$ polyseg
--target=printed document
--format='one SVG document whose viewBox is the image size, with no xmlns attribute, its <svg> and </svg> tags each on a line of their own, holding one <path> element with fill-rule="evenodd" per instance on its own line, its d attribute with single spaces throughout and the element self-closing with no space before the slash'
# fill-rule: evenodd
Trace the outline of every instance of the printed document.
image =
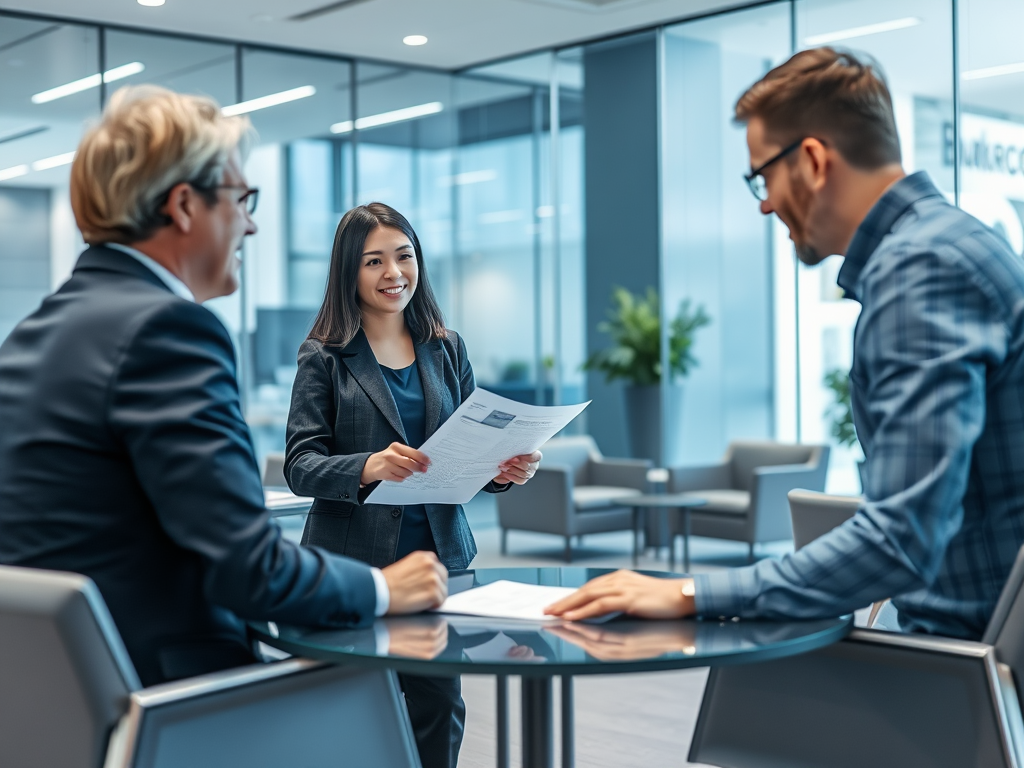
<svg viewBox="0 0 1024 768">
<path fill-rule="evenodd" d="M 432 503 L 465 504 L 490 481 L 499 474 L 499 463 L 518 455 L 531 453 L 571 422 L 590 403 L 566 406 L 536 406 L 516 402 L 477 388 L 419 449 L 432 460 L 426 473 L 415 473 L 401 482 L 383 481 L 366 498 L 365 503 L 402 505 Z"/>
<path fill-rule="evenodd" d="M 544 608 L 575 592 L 577 588 L 525 584 L 504 580 L 494 582 L 449 596 L 435 612 L 504 619 L 511 619 L 546 622 L 560 622 L 561 618 L 544 614 Z"/>
</svg>

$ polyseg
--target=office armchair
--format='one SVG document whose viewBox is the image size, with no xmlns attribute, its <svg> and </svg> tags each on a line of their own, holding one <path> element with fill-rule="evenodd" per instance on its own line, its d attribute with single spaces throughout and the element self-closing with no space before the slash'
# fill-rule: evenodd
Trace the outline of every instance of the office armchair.
<svg viewBox="0 0 1024 768">
<path fill-rule="evenodd" d="M 650 460 L 612 459 L 603 457 L 592 437 L 588 436 L 552 438 L 542 447 L 543 459 L 534 477 L 526 485 L 514 487 L 497 496 L 502 553 L 507 554 L 507 534 L 510 529 L 554 534 L 565 537 L 565 561 L 572 562 L 571 536 L 632 529 L 632 509 L 620 505 L 621 500 L 647 491 L 646 472 L 653 465 Z"/>
<path fill-rule="evenodd" d="M 281 453 L 270 453 L 265 457 L 262 478 L 262 485 L 265 487 L 280 488 L 287 489 L 288 485 L 284 475 L 285 454 Z"/>
<path fill-rule="evenodd" d="M 908 766 L 927 768 L 1018 768 L 1024 764 L 1024 729 L 1019 702 L 1024 663 L 1024 547 L 1015 562 L 981 642 L 859 629 L 842 642 L 809 654 L 755 665 L 716 668 L 710 672 L 689 754 L 689 761 L 732 768 L 773 768 L 784 765 L 805 768 L 904 768 Z M 794 533 L 804 544 L 816 526 L 820 534 L 841 523 L 856 510 L 856 500 L 793 491 Z"/>
<path fill-rule="evenodd" d="M 824 494 L 796 488 L 787 494 L 790 510 L 795 550 L 799 549 L 854 516 L 861 503 L 862 498 Z"/>
<path fill-rule="evenodd" d="M 420 767 L 405 707 L 392 672 L 344 668 L 301 659 L 249 666 L 143 689 L 99 592 L 90 579 L 77 574 L 0 566 L 0 764 L 14 768 L 219 768 L 236 765 L 259 768 L 301 765 L 313 768 L 345 764 Z"/>
<path fill-rule="evenodd" d="M 823 445 L 799 445 L 768 442 L 738 441 L 730 444 L 721 462 L 709 466 L 672 468 L 669 474 L 668 493 L 692 493 L 707 500 L 707 504 L 690 512 L 690 531 L 692 535 L 748 542 L 751 560 L 756 543 L 789 539 L 792 535 L 789 510 L 786 494 L 795 487 L 820 491 L 824 489 L 830 447 Z M 672 541 L 682 530 L 671 530 Z"/>
</svg>

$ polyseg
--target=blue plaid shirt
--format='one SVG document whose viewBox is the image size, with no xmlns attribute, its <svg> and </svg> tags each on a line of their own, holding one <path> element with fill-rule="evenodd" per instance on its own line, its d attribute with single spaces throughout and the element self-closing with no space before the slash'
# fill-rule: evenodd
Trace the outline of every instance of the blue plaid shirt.
<svg viewBox="0 0 1024 768">
<path fill-rule="evenodd" d="M 837 282 L 863 308 L 855 330 L 851 386 L 855 425 L 866 457 L 865 501 L 851 520 L 792 555 L 748 567 L 695 576 L 696 606 L 701 615 L 812 618 L 847 613 L 877 600 L 892 596 L 902 630 L 979 639 L 1024 539 L 1024 262 L 1002 239 L 971 216 L 948 203 L 924 172 L 894 183 L 870 211 L 853 238 Z"/>
</svg>

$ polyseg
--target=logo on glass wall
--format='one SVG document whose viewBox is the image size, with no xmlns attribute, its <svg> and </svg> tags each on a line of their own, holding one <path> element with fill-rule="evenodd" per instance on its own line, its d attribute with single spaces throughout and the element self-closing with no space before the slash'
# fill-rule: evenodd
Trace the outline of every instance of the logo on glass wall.
<svg viewBox="0 0 1024 768">
<path fill-rule="evenodd" d="M 960 153 L 961 157 L 961 207 L 995 230 L 1006 239 L 1016 253 L 1024 255 L 1024 124 L 965 112 L 961 119 Z M 954 161 L 954 135 L 952 122 L 947 121 L 942 124 L 942 165 L 952 169 Z"/>
</svg>

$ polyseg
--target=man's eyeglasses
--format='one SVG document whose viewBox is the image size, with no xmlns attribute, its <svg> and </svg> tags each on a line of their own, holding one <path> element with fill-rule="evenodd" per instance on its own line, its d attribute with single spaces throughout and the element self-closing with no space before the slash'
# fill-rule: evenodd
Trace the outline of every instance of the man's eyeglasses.
<svg viewBox="0 0 1024 768">
<path fill-rule="evenodd" d="M 755 169 L 752 169 L 750 173 L 745 175 L 744 178 L 753 195 L 759 200 L 763 201 L 767 200 L 768 196 L 766 181 L 763 175 L 763 171 L 772 164 L 785 157 L 800 147 L 805 139 L 801 139 L 785 148 Z"/>
<path fill-rule="evenodd" d="M 258 203 L 259 189 L 244 185 L 222 184 L 205 187 L 201 187 L 193 183 L 192 186 L 198 189 L 210 190 L 219 189 L 232 189 L 243 190 L 244 192 L 236 201 L 237 204 L 243 206 L 249 215 L 253 215 Z"/>
</svg>

